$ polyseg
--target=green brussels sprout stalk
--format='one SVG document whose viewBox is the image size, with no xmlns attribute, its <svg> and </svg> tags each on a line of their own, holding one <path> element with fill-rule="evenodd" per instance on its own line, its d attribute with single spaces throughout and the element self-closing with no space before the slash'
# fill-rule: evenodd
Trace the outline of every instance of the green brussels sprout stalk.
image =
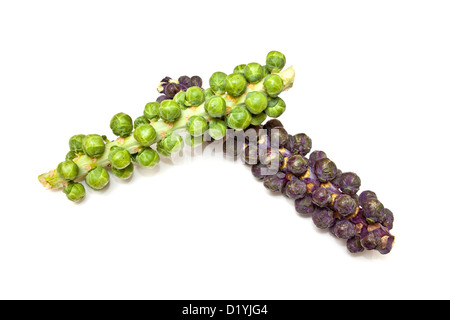
<svg viewBox="0 0 450 320">
<path fill-rule="evenodd" d="M 175 132 L 186 128 L 190 118 L 196 116 L 198 121 L 190 121 L 194 135 L 199 130 L 203 132 L 211 126 L 213 136 L 218 139 L 223 133 L 225 124 L 234 129 L 244 129 L 252 123 L 264 122 L 265 114 L 269 116 L 278 112 L 264 112 L 265 103 L 260 94 L 254 95 L 255 101 L 249 100 L 249 106 L 255 114 L 248 111 L 245 102 L 249 93 L 255 92 L 264 93 L 271 97 L 278 95 L 282 91 L 286 91 L 292 87 L 295 79 L 295 72 L 292 66 L 278 73 L 271 73 L 266 78 L 273 76 L 274 80 L 265 81 L 263 77 L 259 82 L 251 83 L 240 73 L 231 74 L 226 77 L 221 73 L 216 73 L 211 83 L 215 84 L 207 95 L 199 93 L 200 86 L 191 89 L 188 96 L 184 91 L 178 92 L 173 99 L 167 99 L 161 102 L 148 103 L 145 107 L 144 116 L 150 123 L 146 123 L 145 119 L 141 118 L 133 131 L 129 132 L 133 127 L 133 123 L 125 113 L 116 114 L 111 121 L 111 127 L 120 137 L 113 141 L 107 141 L 105 137 L 97 134 L 72 136 L 70 143 L 70 154 L 68 159 L 74 162 L 78 167 L 78 173 L 74 179 L 69 179 L 60 176 L 57 169 L 39 175 L 38 180 L 49 189 L 61 189 L 67 187 L 69 183 L 82 181 L 92 169 L 99 167 L 112 167 L 110 154 L 116 146 L 127 151 L 135 160 L 138 152 L 156 143 L 156 150 L 165 157 L 180 151 L 183 146 L 183 139 Z M 113 174 L 127 179 L 132 174 L 132 167 L 121 167 L 127 163 L 126 158 L 124 163 L 114 168 Z M 254 81 L 259 78 L 260 68 L 255 64 L 251 64 L 247 71 L 247 76 Z M 204 105 L 215 97 L 221 97 L 214 102 L 209 104 L 209 114 Z M 210 126 L 209 124 L 214 117 L 219 121 Z M 272 104 L 270 98 L 266 108 L 273 108 Z M 149 161 L 148 167 L 154 166 L 153 162 Z M 246 64 L 241 69 L 244 73 Z M 143 158 L 141 162 L 146 163 Z"/>
</svg>

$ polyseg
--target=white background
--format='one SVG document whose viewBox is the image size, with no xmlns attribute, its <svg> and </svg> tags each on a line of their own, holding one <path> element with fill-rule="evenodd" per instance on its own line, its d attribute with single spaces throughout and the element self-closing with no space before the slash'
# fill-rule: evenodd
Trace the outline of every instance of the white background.
<svg viewBox="0 0 450 320">
<path fill-rule="evenodd" d="M 443 1 L 169 1 L 1 1 L 0 10 L 1 199 L 0 204 L 0 299 L 419 299 L 449 299 L 449 182 L 450 32 L 450 3 Z M 158 96 L 155 87 L 163 76 L 201 75 L 205 82 L 214 71 L 231 72 L 236 64 L 264 61 L 269 50 L 282 51 L 298 74 L 293 88 L 282 95 L 288 107 L 281 119 L 290 133 L 306 132 L 313 140 L 313 148 L 323 150 L 344 171 L 354 171 L 362 178 L 362 188 L 375 191 L 382 202 L 395 213 L 395 247 L 387 257 L 374 252 L 352 255 L 346 252 L 345 242 L 315 228 L 310 219 L 297 216 L 292 201 L 270 194 L 251 174 L 247 166 L 217 157 L 183 158 L 180 164 L 162 163 L 152 171 L 138 169 L 131 181 L 123 183 L 112 177 L 111 186 L 100 193 L 88 189 L 85 201 L 79 205 L 69 202 L 61 192 L 45 191 L 36 176 L 57 166 L 68 150 L 67 139 L 77 133 L 101 133 L 113 139 L 108 120 L 121 110 L 135 117 L 141 115 L 145 104 Z"/>
</svg>

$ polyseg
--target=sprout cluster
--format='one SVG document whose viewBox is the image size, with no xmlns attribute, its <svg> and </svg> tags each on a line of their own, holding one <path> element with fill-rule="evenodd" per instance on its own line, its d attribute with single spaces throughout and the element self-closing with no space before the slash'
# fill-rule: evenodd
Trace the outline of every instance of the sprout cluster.
<svg viewBox="0 0 450 320">
<path fill-rule="evenodd" d="M 286 110 L 286 103 L 277 95 L 292 86 L 294 74 L 290 71 L 283 81 L 283 73 L 277 74 L 284 68 L 286 61 L 284 55 L 276 51 L 267 54 L 265 66 L 255 62 L 239 65 L 229 74 L 220 71 L 213 73 L 209 80 L 210 89 L 203 89 L 203 80 L 198 76 L 181 76 L 176 80 L 169 77 L 163 78 L 156 89 L 161 95 L 154 101 L 146 104 L 142 114 L 133 120 L 131 116 L 123 112 L 116 113 L 110 120 L 110 127 L 117 140 L 109 141 L 105 136 L 97 134 L 79 134 L 72 136 L 69 140 L 70 151 L 66 154 L 66 159 L 58 165 L 57 169 L 39 177 L 44 185 L 55 188 L 62 188 L 68 199 L 78 201 L 85 197 L 85 188 L 80 182 L 84 177 L 87 186 L 94 190 L 101 190 L 110 183 L 110 173 L 121 179 L 130 179 L 136 165 L 147 168 L 153 168 L 160 162 L 160 156 L 168 157 L 182 150 L 185 142 L 192 146 L 202 142 L 205 134 L 216 140 L 224 139 L 228 128 L 240 130 L 263 123 L 268 116 L 274 118 L 278 117 Z M 179 129 L 185 129 L 186 134 L 185 140 L 179 133 Z"/>
<path fill-rule="evenodd" d="M 311 216 L 314 223 L 319 229 L 327 229 L 336 237 L 347 241 L 348 250 L 353 253 L 369 250 L 377 250 L 383 254 L 390 253 L 395 238 L 390 233 L 394 220 L 392 212 L 383 206 L 373 191 L 364 191 L 357 195 L 361 184 L 359 176 L 352 172 L 341 172 L 333 161 L 322 151 L 314 151 L 307 155 L 312 150 L 312 140 L 304 133 L 291 135 L 287 132 L 280 121 L 274 119 L 269 121 L 263 126 L 257 126 L 249 128 L 243 133 L 245 137 L 256 136 L 256 139 L 247 139 L 241 146 L 235 146 L 226 142 L 224 150 L 231 146 L 239 150 L 234 154 L 240 154 L 245 163 L 251 165 L 252 174 L 261 181 L 268 190 L 281 193 L 288 198 L 294 200 L 296 211 L 302 215 Z"/>
</svg>

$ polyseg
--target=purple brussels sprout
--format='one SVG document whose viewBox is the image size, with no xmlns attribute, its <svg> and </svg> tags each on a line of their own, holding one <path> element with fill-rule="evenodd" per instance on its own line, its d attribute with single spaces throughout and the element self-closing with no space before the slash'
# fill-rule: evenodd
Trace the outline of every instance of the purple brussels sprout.
<svg viewBox="0 0 450 320">
<path fill-rule="evenodd" d="M 349 220 L 343 219 L 345 220 L 340 220 L 336 222 L 332 228 L 330 228 L 331 233 L 333 234 L 338 238 L 347 240 L 357 235 L 357 229 L 355 225 L 351 222 Z"/>
<path fill-rule="evenodd" d="M 340 175 L 338 183 L 339 187 L 343 193 L 350 194 L 348 195 L 353 195 L 357 193 L 358 192 L 361 185 L 361 181 L 359 177 L 355 173 L 351 172 L 345 172 Z"/>
<path fill-rule="evenodd" d="M 263 128 L 269 131 L 270 130 L 273 128 L 283 128 L 283 124 L 277 119 L 271 119 L 264 124 Z"/>
<path fill-rule="evenodd" d="M 394 218 L 393 214 L 389 209 L 385 208 L 382 210 L 384 211 L 382 214 L 385 218 L 382 224 L 387 230 L 391 230 L 393 228 Z"/>
<path fill-rule="evenodd" d="M 291 199 L 296 199 L 303 198 L 307 192 L 307 188 L 305 183 L 297 178 L 298 177 L 292 176 L 291 180 L 287 181 L 283 189 L 283 194 L 287 197 Z"/>
<path fill-rule="evenodd" d="M 156 102 L 161 103 L 162 101 L 170 99 L 169 97 L 165 95 L 163 95 L 159 96 L 156 100 Z"/>
<path fill-rule="evenodd" d="M 322 187 L 320 187 L 315 190 L 311 193 L 313 203 L 320 207 L 327 207 L 332 201 L 332 195 L 330 191 L 326 188 Z"/>
<path fill-rule="evenodd" d="M 368 250 L 374 250 L 380 247 L 381 245 L 381 237 L 378 232 L 368 232 L 365 236 L 360 239 L 362 247 Z"/>
<path fill-rule="evenodd" d="M 273 192 L 281 192 L 282 188 L 284 187 L 286 175 L 282 172 L 279 172 L 273 175 L 265 176 L 263 182 L 264 186 L 269 190 Z"/>
<path fill-rule="evenodd" d="M 312 201 L 311 196 L 308 195 L 303 198 L 295 200 L 295 208 L 297 212 L 301 214 L 306 215 L 313 213 L 315 211 L 316 207 Z"/>
<path fill-rule="evenodd" d="M 313 212 L 312 217 L 312 219 L 317 228 L 324 229 L 325 229 L 329 228 L 333 226 L 335 222 L 334 212 L 331 210 L 327 208 L 318 208 Z"/>
<path fill-rule="evenodd" d="M 347 240 L 347 247 L 350 252 L 353 253 L 363 252 L 365 250 L 361 244 L 360 238 L 359 236 L 355 236 Z"/>
<path fill-rule="evenodd" d="M 324 151 L 314 150 L 309 156 L 309 158 L 310 166 L 313 167 L 315 166 L 315 162 L 320 159 L 327 158 L 327 156 L 325 152 Z"/>
<path fill-rule="evenodd" d="M 355 212 L 358 206 L 358 205 L 357 201 L 350 196 L 346 194 L 341 194 L 336 197 L 334 202 L 333 204 L 333 208 L 341 215 L 345 217 Z"/>
<path fill-rule="evenodd" d="M 165 95 L 171 99 L 178 93 L 181 89 L 180 85 L 176 83 L 169 83 L 165 86 L 164 93 Z"/>
<path fill-rule="evenodd" d="M 314 167 L 315 173 L 320 182 L 327 182 L 332 180 L 337 176 L 338 172 L 338 170 L 335 163 L 328 158 L 324 158 L 317 160 Z"/>
<path fill-rule="evenodd" d="M 191 87 L 192 85 L 192 83 L 191 78 L 185 75 L 184 76 L 180 76 L 178 80 L 179 84 L 187 88 Z"/>
<path fill-rule="evenodd" d="M 385 220 L 387 212 L 383 210 L 384 208 L 383 204 L 379 201 L 374 199 L 362 203 L 363 214 L 370 224 L 371 223 L 375 223 L 379 222 L 381 223 Z"/>
<path fill-rule="evenodd" d="M 191 86 L 196 86 L 201 88 L 202 86 L 202 81 L 201 77 L 197 76 L 193 76 L 192 78 L 191 76 Z"/>
<path fill-rule="evenodd" d="M 363 204 L 369 200 L 377 200 L 377 196 L 373 191 L 367 190 L 362 192 L 361 192 L 359 196 L 359 203 L 362 204 Z"/>
<path fill-rule="evenodd" d="M 307 170 L 309 166 L 309 164 L 308 159 L 307 159 L 303 156 L 299 154 L 295 154 L 290 157 L 287 161 L 287 171 L 297 176 L 300 176 L 304 174 Z"/>
<path fill-rule="evenodd" d="M 268 137 L 271 144 L 274 148 L 280 147 L 285 147 L 288 141 L 288 137 L 289 137 L 287 132 L 284 128 L 280 127 L 275 127 L 277 128 L 272 128 L 269 130 L 268 128 Z"/>
<path fill-rule="evenodd" d="M 292 153 L 300 154 L 304 156 L 309 153 L 312 147 L 312 142 L 311 138 L 304 133 L 301 133 L 290 136 L 289 142 L 287 147 L 291 150 Z"/>
</svg>

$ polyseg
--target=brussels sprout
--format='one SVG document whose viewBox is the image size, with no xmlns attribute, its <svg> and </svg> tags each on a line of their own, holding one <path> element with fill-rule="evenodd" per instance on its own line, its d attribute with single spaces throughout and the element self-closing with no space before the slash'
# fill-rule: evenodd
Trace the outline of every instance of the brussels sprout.
<svg viewBox="0 0 450 320">
<path fill-rule="evenodd" d="M 287 162 L 287 170 L 291 173 L 297 176 L 300 176 L 304 174 L 307 170 L 309 166 L 309 164 L 308 159 L 307 159 L 301 155 L 294 155 L 290 157 L 289 158 Z"/>
<path fill-rule="evenodd" d="M 346 194 L 341 194 L 343 195 L 338 195 L 335 199 L 333 206 L 334 210 L 338 212 L 340 214 L 345 217 L 351 214 L 353 214 L 358 206 L 358 204 L 355 199 L 354 199 L 350 196 Z"/>
<path fill-rule="evenodd" d="M 383 205 L 380 201 L 375 199 L 372 199 L 362 203 L 363 213 L 364 217 L 368 220 L 369 223 L 374 223 L 378 222 L 382 223 L 385 220 L 386 216 L 386 212 Z"/>
<path fill-rule="evenodd" d="M 267 94 L 271 97 L 277 97 L 283 90 L 283 86 L 284 86 L 282 78 L 278 75 L 276 74 L 272 74 L 267 76 L 264 80 L 264 88 Z"/>
<path fill-rule="evenodd" d="M 194 115 L 189 118 L 189 119 L 186 124 L 186 128 L 190 134 L 191 136 L 195 137 L 202 136 L 204 133 L 208 128 L 208 124 L 206 120 L 201 116 Z"/>
<path fill-rule="evenodd" d="M 244 76 L 244 72 L 246 65 L 247 64 L 241 64 L 239 65 L 238 65 L 234 68 L 233 73 L 238 74 L 242 74 L 240 75 Z"/>
<path fill-rule="evenodd" d="M 269 71 L 272 72 L 276 73 L 281 71 L 284 67 L 286 63 L 286 59 L 284 55 L 280 52 L 276 51 L 273 51 L 269 52 L 266 58 L 266 66 Z"/>
<path fill-rule="evenodd" d="M 341 175 L 339 181 L 339 187 L 343 193 L 350 194 L 348 195 L 353 195 L 357 193 L 358 192 L 361 185 L 361 181 L 359 177 L 355 173 L 351 172 L 346 172 Z"/>
<path fill-rule="evenodd" d="M 226 101 L 220 96 L 214 96 L 207 100 L 205 104 L 205 110 L 211 117 L 216 118 L 220 118 L 224 116 L 226 112 Z"/>
<path fill-rule="evenodd" d="M 263 112 L 262 113 L 252 116 L 252 119 L 250 124 L 254 126 L 258 126 L 262 123 L 264 122 L 267 117 L 267 114 Z"/>
<path fill-rule="evenodd" d="M 160 103 L 158 102 L 150 102 L 146 104 L 144 110 L 144 116 L 150 121 L 157 121 L 159 118 L 159 113 Z"/>
<path fill-rule="evenodd" d="M 273 128 L 269 130 L 268 131 L 268 139 L 269 139 L 272 146 L 277 147 L 284 147 L 288 144 L 289 140 L 289 135 L 285 129 L 281 127 L 276 127 L 278 128 Z"/>
<path fill-rule="evenodd" d="M 349 252 L 354 253 L 363 252 L 364 250 L 364 249 L 361 244 L 360 238 L 359 236 L 355 236 L 350 239 L 347 240 L 347 247 L 349 251 Z"/>
<path fill-rule="evenodd" d="M 381 246 L 382 243 L 381 238 L 379 234 L 374 232 L 369 232 L 368 234 L 361 238 L 360 242 L 362 247 L 365 249 L 370 250 L 372 250 L 376 249 Z"/>
<path fill-rule="evenodd" d="M 162 101 L 170 99 L 169 97 L 165 95 L 163 95 L 159 96 L 156 100 L 156 102 L 161 103 Z"/>
<path fill-rule="evenodd" d="M 155 130 L 152 125 L 148 124 L 144 124 L 135 129 L 134 134 L 134 138 L 143 146 L 149 146 L 153 144 L 157 139 L 157 135 Z"/>
<path fill-rule="evenodd" d="M 77 152 L 76 154 L 74 151 L 70 151 L 66 154 L 65 159 L 66 160 L 70 160 L 70 161 L 74 160 L 77 156 Z"/>
<path fill-rule="evenodd" d="M 313 221 L 316 226 L 317 227 L 321 229 L 326 229 L 332 227 L 335 222 L 334 214 L 333 211 L 327 208 L 319 208 L 321 209 L 317 209 L 313 212 L 312 219 Z"/>
<path fill-rule="evenodd" d="M 246 164 L 253 165 L 258 163 L 258 146 L 251 144 L 249 145 L 244 145 L 244 147 L 243 151 L 241 155 L 242 159 Z"/>
<path fill-rule="evenodd" d="M 308 195 L 303 198 L 297 199 L 295 201 L 295 208 L 297 212 L 301 214 L 306 215 L 313 213 L 316 209 L 316 207 L 312 201 L 312 200 L 311 196 Z"/>
<path fill-rule="evenodd" d="M 277 119 L 271 119 L 264 124 L 263 128 L 269 131 L 274 128 L 283 128 L 283 124 Z"/>
<path fill-rule="evenodd" d="M 132 118 L 128 115 L 122 112 L 113 116 L 110 122 L 110 127 L 115 135 L 122 137 L 126 137 L 130 135 L 133 130 L 133 123 Z"/>
<path fill-rule="evenodd" d="M 144 148 L 139 151 L 136 157 L 136 162 L 141 166 L 147 168 L 152 168 L 156 166 L 159 162 L 160 158 L 157 152 L 151 148 L 147 147 L 148 148 Z"/>
<path fill-rule="evenodd" d="M 325 152 L 324 151 L 314 150 L 309 156 L 309 158 L 310 166 L 314 168 L 316 161 L 323 158 L 327 158 L 327 156 Z"/>
<path fill-rule="evenodd" d="M 196 86 L 195 86 L 188 88 L 186 92 L 185 103 L 187 106 L 198 106 L 203 103 L 205 99 L 203 91 L 200 87 Z"/>
<path fill-rule="evenodd" d="M 334 162 L 327 158 L 323 158 L 318 160 L 317 160 L 314 167 L 316 175 L 320 182 L 325 182 L 333 180 L 336 177 L 338 170 Z"/>
<path fill-rule="evenodd" d="M 292 177 L 291 180 L 287 181 L 283 190 L 283 194 L 287 197 L 291 199 L 296 199 L 303 198 L 307 192 L 307 188 L 305 183 L 296 177 Z"/>
<path fill-rule="evenodd" d="M 248 82 L 253 83 L 259 82 L 263 77 L 263 70 L 262 66 L 258 63 L 248 63 L 244 69 L 244 75 Z"/>
<path fill-rule="evenodd" d="M 245 103 L 246 105 L 248 110 L 253 114 L 259 114 L 264 111 L 267 107 L 268 103 L 268 100 L 266 96 L 261 92 L 253 91 L 255 92 L 251 92 L 247 93 Z"/>
<path fill-rule="evenodd" d="M 173 132 L 165 137 L 165 138 L 158 142 L 157 147 L 157 151 L 161 154 L 168 157 L 169 156 L 174 153 L 176 153 L 182 150 L 184 143 L 182 137 L 178 134 Z"/>
<path fill-rule="evenodd" d="M 357 231 L 356 227 L 353 223 L 348 220 L 344 219 L 345 220 L 340 220 L 336 222 L 334 226 L 330 229 L 331 233 L 335 235 L 338 238 L 347 240 L 357 235 Z"/>
<path fill-rule="evenodd" d="M 393 228 L 394 218 L 393 214 L 389 209 L 385 208 L 384 207 L 382 214 L 385 218 L 383 222 L 381 224 L 389 230 L 390 230 Z"/>
<path fill-rule="evenodd" d="M 230 96 L 234 97 L 238 97 L 242 95 L 246 90 L 247 86 L 247 83 L 245 78 L 242 74 L 234 73 L 227 76 L 225 82 L 225 89 Z"/>
<path fill-rule="evenodd" d="M 58 164 L 57 168 L 57 172 L 60 178 L 65 179 L 63 180 L 69 181 L 73 180 L 77 177 L 79 169 L 76 163 L 70 160 L 66 160 Z"/>
<path fill-rule="evenodd" d="M 86 192 L 84 187 L 81 183 L 75 182 L 70 182 L 63 190 L 63 191 L 68 199 L 75 202 L 80 201 L 85 197 Z"/>
<path fill-rule="evenodd" d="M 185 75 L 186 76 L 180 76 L 178 80 L 179 83 L 184 86 L 188 88 L 192 86 L 192 82 L 191 78 Z"/>
<path fill-rule="evenodd" d="M 100 190 L 104 188 L 108 185 L 110 179 L 109 174 L 106 169 L 100 166 L 90 170 L 88 173 L 86 177 L 86 184 L 91 188 L 95 190 Z"/>
<path fill-rule="evenodd" d="M 72 151 L 76 153 L 83 153 L 83 140 L 85 137 L 85 135 L 83 134 L 73 135 L 69 140 L 69 145 L 70 151 Z"/>
<path fill-rule="evenodd" d="M 205 101 L 206 101 L 212 97 L 216 96 L 215 95 L 214 91 L 210 88 L 203 90 L 204 96 Z"/>
<path fill-rule="evenodd" d="M 159 112 L 160 117 L 165 121 L 170 122 L 175 122 L 181 115 L 181 109 L 179 105 L 174 101 L 169 99 L 162 101 L 160 105 Z"/>
<path fill-rule="evenodd" d="M 149 124 L 149 120 L 144 116 L 141 116 L 137 117 L 134 121 L 134 127 L 135 129 L 141 125 L 144 124 Z"/>
<path fill-rule="evenodd" d="M 134 166 L 131 162 L 128 166 L 122 169 L 118 169 L 114 167 L 111 168 L 113 174 L 117 177 L 124 180 L 129 179 L 132 175 L 134 170 Z"/>
<path fill-rule="evenodd" d="M 273 98 L 269 97 L 267 107 L 265 110 L 266 114 L 270 117 L 274 118 L 278 118 L 280 116 L 285 112 L 286 108 L 286 104 L 285 104 L 284 100 L 279 97 Z"/>
<path fill-rule="evenodd" d="M 101 135 L 95 134 L 90 134 L 85 136 L 83 140 L 83 150 L 85 154 L 91 157 L 98 157 L 102 155 L 104 153 L 105 149 L 105 144 L 104 140 Z"/>
<path fill-rule="evenodd" d="M 115 147 L 111 148 L 111 150 L 108 156 L 108 160 L 110 161 L 112 166 L 117 169 L 123 169 L 127 167 L 131 162 L 131 157 L 129 152 L 125 148 L 115 146 Z"/>
<path fill-rule="evenodd" d="M 185 109 L 189 106 L 186 105 L 186 92 L 184 91 L 180 91 L 174 96 L 173 101 L 177 103 L 180 107 L 181 109 Z"/>
<path fill-rule="evenodd" d="M 304 156 L 309 153 L 312 147 L 312 141 L 310 137 L 303 133 L 299 133 L 301 134 L 296 134 L 290 137 L 288 144 L 288 148 L 291 152 L 296 154 L 300 154 Z"/>
<path fill-rule="evenodd" d="M 328 189 L 321 187 L 318 188 L 312 192 L 311 197 L 312 195 L 312 200 L 317 206 L 321 207 L 325 207 L 329 205 L 332 201 L 332 197 L 331 193 Z"/>
<path fill-rule="evenodd" d="M 273 192 L 281 192 L 284 186 L 285 182 L 285 174 L 281 172 L 275 173 L 277 174 L 265 176 L 264 179 L 263 183 L 265 187 L 269 190 Z"/>
<path fill-rule="evenodd" d="M 191 86 L 196 86 L 201 88 L 202 86 L 202 81 L 201 77 L 197 76 L 192 76 L 191 79 Z"/>
<path fill-rule="evenodd" d="M 181 89 L 180 85 L 172 82 L 172 83 L 167 84 L 167 85 L 164 90 L 164 94 L 168 97 L 172 99 Z"/>
<path fill-rule="evenodd" d="M 241 105 L 242 106 L 237 106 L 231 110 L 229 114 L 226 119 L 228 127 L 229 127 L 236 130 L 242 130 L 247 128 L 250 124 L 252 117 L 250 113 L 247 109 L 246 107 Z"/>
<path fill-rule="evenodd" d="M 225 93 L 226 92 L 225 87 L 225 83 L 227 76 L 228 75 L 223 72 L 218 71 L 212 74 L 209 80 L 209 83 L 210 87 L 215 93 L 220 95 Z"/>
<path fill-rule="evenodd" d="M 219 140 L 226 136 L 227 126 L 224 120 L 212 119 L 209 123 L 209 134 L 213 139 L 218 140 Z"/>
<path fill-rule="evenodd" d="M 366 202 L 370 200 L 377 200 L 377 195 L 372 191 L 367 190 L 362 192 L 361 192 L 358 199 L 361 205 L 362 205 Z"/>
<path fill-rule="evenodd" d="M 265 165 L 261 163 L 256 164 L 252 165 L 251 171 L 254 177 L 260 180 L 261 180 L 267 175 L 263 173 L 267 170 L 267 169 Z"/>
</svg>

